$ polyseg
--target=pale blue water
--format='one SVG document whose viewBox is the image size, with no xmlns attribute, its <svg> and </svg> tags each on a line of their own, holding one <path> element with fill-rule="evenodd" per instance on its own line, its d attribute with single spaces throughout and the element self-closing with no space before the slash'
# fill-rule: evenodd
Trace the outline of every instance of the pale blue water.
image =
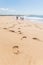
<svg viewBox="0 0 43 65">
<path fill-rule="evenodd" d="M 41 15 L 30 15 L 28 16 L 24 16 L 24 18 L 28 19 L 34 22 L 38 22 L 43 23 L 43 16 Z"/>
</svg>

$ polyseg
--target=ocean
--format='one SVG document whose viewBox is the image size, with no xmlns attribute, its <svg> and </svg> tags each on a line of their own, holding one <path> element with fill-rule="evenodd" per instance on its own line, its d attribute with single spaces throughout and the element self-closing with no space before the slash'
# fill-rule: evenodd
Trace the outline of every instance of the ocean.
<svg viewBox="0 0 43 65">
<path fill-rule="evenodd" d="M 25 19 L 28 19 L 34 22 L 43 23 L 43 16 L 39 15 L 31 15 L 27 16 L 24 16 Z"/>
</svg>

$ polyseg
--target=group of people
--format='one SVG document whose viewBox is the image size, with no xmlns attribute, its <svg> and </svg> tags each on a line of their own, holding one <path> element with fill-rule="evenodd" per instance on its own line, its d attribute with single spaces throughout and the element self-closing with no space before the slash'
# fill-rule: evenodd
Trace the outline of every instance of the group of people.
<svg viewBox="0 0 43 65">
<path fill-rule="evenodd" d="M 20 20 L 24 20 L 24 17 L 20 17 L 20 18 Z M 18 20 L 19 18 L 18 16 L 16 16 L 16 20 Z"/>
</svg>

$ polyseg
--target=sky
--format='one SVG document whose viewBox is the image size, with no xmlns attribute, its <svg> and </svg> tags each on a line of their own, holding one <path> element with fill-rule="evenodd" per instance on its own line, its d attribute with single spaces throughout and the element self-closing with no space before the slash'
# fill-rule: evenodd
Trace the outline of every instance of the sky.
<svg viewBox="0 0 43 65">
<path fill-rule="evenodd" d="M 34 15 L 43 15 L 43 0 L 0 0 L 0 14 L 20 14 L 31 15 L 29 14 Z"/>
</svg>

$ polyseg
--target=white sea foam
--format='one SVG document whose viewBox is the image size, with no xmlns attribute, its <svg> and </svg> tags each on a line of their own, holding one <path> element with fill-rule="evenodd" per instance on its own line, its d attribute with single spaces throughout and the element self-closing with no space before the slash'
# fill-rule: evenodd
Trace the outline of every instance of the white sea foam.
<svg viewBox="0 0 43 65">
<path fill-rule="evenodd" d="M 43 24 L 43 18 L 39 17 L 28 17 L 24 16 L 25 19 L 28 19 L 34 22 L 42 22 Z"/>
</svg>

